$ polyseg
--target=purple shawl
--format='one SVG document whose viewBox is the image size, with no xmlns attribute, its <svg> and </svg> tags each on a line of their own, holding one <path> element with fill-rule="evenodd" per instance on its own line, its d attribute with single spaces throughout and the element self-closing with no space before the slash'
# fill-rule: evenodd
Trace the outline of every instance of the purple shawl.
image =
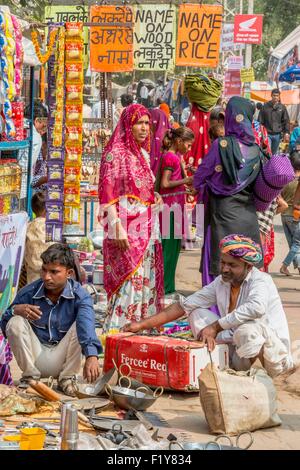
<svg viewBox="0 0 300 470">
<path fill-rule="evenodd" d="M 255 159 L 255 138 L 252 126 L 252 121 L 254 112 L 254 108 L 250 100 L 240 97 L 234 97 L 229 100 L 226 110 L 225 119 L 225 126 L 226 136 L 231 136 L 236 138 L 240 146 L 241 152 L 245 160 L 245 165 L 249 164 L 256 168 L 257 160 L 257 156 Z M 203 200 L 203 195 L 205 186 L 211 190 L 216 195 L 227 196 L 237 194 L 249 185 L 253 178 L 253 174 L 245 179 L 241 178 L 234 184 L 229 185 L 224 183 L 222 162 L 219 150 L 219 140 L 213 142 L 209 152 L 203 159 L 202 163 L 200 164 L 194 177 L 193 185 L 199 192 L 198 201 Z M 242 168 L 239 175 L 244 173 Z"/>
<path fill-rule="evenodd" d="M 152 138 L 150 154 L 150 159 L 151 169 L 156 177 L 157 172 L 159 168 L 161 152 L 161 148 L 163 139 L 167 130 L 171 128 L 170 124 L 167 118 L 165 113 L 161 110 L 157 108 L 151 109 L 149 111 L 151 115 L 153 133 L 152 134 Z"/>
<path fill-rule="evenodd" d="M 235 96 L 230 99 L 226 108 L 225 119 L 225 136 L 235 136 L 240 143 L 247 145 L 253 145 L 255 142 L 255 138 L 252 126 L 253 119 L 255 110 L 254 106 L 251 101 L 243 97 Z"/>
</svg>

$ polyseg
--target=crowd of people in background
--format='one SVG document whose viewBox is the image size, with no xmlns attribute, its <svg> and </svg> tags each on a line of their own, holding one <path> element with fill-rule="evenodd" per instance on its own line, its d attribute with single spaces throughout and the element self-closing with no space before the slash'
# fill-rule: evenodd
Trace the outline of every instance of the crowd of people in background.
<svg viewBox="0 0 300 470">
<path fill-rule="evenodd" d="M 123 119 L 125 110 L 138 102 L 147 109 L 149 114 L 149 149 L 150 167 L 156 180 L 155 186 L 157 193 L 161 194 L 165 203 L 179 201 L 182 206 L 189 203 L 203 202 L 205 206 L 204 235 L 204 246 L 201 261 L 202 282 L 204 286 L 218 274 L 218 253 L 211 248 L 217 245 L 222 237 L 233 230 L 242 231 L 256 242 L 261 244 L 264 254 L 262 265 L 266 272 L 274 256 L 274 231 L 273 222 L 276 214 L 281 213 L 284 230 L 290 250 L 280 269 L 280 273 L 290 276 L 288 268 L 291 263 L 297 268 L 300 262 L 299 229 L 295 216 L 298 203 L 294 199 L 298 183 L 299 172 L 300 128 L 298 123 L 291 130 L 289 117 L 286 107 L 280 102 L 280 90 L 273 89 L 270 102 L 255 104 L 246 99 L 235 97 L 227 103 L 218 101 L 208 114 L 203 113 L 197 104 L 185 100 L 180 114 L 173 118 L 173 109 L 165 102 L 167 86 L 161 77 L 156 84 L 146 79 L 128 86 L 127 93 L 120 95 L 120 103 L 114 103 L 114 127 L 116 133 Z M 259 162 L 264 161 L 280 151 L 289 153 L 296 177 L 270 205 L 266 211 L 256 211 L 253 201 L 253 183 L 259 171 Z M 42 103 L 37 102 L 34 107 L 33 152 L 32 165 L 33 171 L 31 184 L 33 193 L 47 191 L 47 167 L 46 163 L 47 143 L 46 131 L 48 114 L 47 109 Z M 171 293 L 175 288 L 174 280 L 178 255 L 183 242 L 178 241 L 183 238 L 182 234 L 176 241 L 175 257 L 168 256 L 168 242 L 164 241 L 164 257 L 170 279 L 170 283 L 165 280 L 166 293 Z M 233 170 L 234 161 L 245 159 L 242 169 L 238 171 Z M 96 102 L 90 112 L 92 117 L 100 117 Z M 171 230 L 171 239 L 175 240 L 172 225 Z M 233 216 L 241 211 L 242 217 Z M 190 137 L 186 148 L 186 136 Z M 243 118 L 237 122 L 236 116 Z M 170 149 L 165 145 L 168 140 Z M 221 173 L 219 167 L 225 168 Z"/>
<path fill-rule="evenodd" d="M 149 159 L 157 193 L 161 195 L 165 204 L 171 206 L 174 202 L 183 206 L 187 203 L 204 203 L 205 208 L 204 229 L 204 244 L 201 261 L 202 284 L 206 285 L 218 274 L 219 264 L 218 253 L 213 249 L 226 234 L 233 231 L 242 232 L 261 245 L 264 255 L 261 266 L 266 272 L 274 256 L 274 231 L 273 222 L 276 214 L 281 213 L 283 226 L 290 251 L 282 262 L 280 273 L 291 276 L 288 266 L 300 267 L 299 225 L 294 216 L 297 203 L 294 199 L 299 177 L 300 129 L 297 122 L 294 129 L 290 129 L 290 122 L 287 110 L 280 100 L 280 90 L 273 89 L 270 102 L 256 104 L 243 98 L 235 97 L 226 103 L 219 100 L 207 115 L 203 114 L 199 106 L 187 100 L 180 114 L 174 119 L 170 106 L 165 102 L 167 87 L 161 77 L 156 84 L 146 79 L 128 86 L 127 93 L 120 95 L 120 103 L 114 104 L 114 121 L 115 135 L 123 121 L 125 110 L 136 102 L 146 108 L 149 118 Z M 264 161 L 279 152 L 289 152 L 296 177 L 270 205 L 266 211 L 256 211 L 253 199 L 253 184 L 260 169 L 259 162 Z M 33 176 L 31 185 L 33 192 L 44 192 L 47 187 L 47 169 L 46 162 L 47 136 L 45 132 L 47 120 L 47 108 L 41 103 L 36 103 L 34 108 L 33 161 Z M 163 240 L 165 270 L 168 274 L 169 280 L 165 280 L 165 292 L 168 294 L 175 290 L 175 273 L 179 252 L 183 245 L 183 235 L 174 238 L 174 220 L 171 220 L 171 235 L 169 240 Z M 243 166 L 237 172 L 234 168 L 234 161 L 245 159 Z M 91 116 L 98 117 L 97 102 L 91 110 Z M 173 240 L 174 245 L 169 250 L 168 245 Z M 218 171 L 221 166 L 225 171 Z M 131 148 L 127 145 L 127 152 Z"/>
<path fill-rule="evenodd" d="M 271 281 L 260 273 L 267 272 L 274 255 L 274 216 L 280 212 L 289 250 L 279 271 L 290 277 L 289 265 L 293 264 L 300 274 L 300 199 L 299 195 L 300 161 L 300 126 L 291 130 L 288 112 L 280 100 L 280 90 L 273 89 L 271 101 L 260 106 L 243 97 L 233 97 L 226 103 L 216 99 L 213 106 L 203 109 L 181 89 L 182 106 L 179 114 L 167 101 L 164 81 L 160 79 L 149 87 L 147 80 L 131 85 L 114 106 L 114 131 L 102 155 L 99 180 L 100 219 L 105 220 L 103 249 L 104 263 L 104 285 L 108 298 L 107 316 L 104 325 L 104 333 L 116 328 L 137 332 L 144 325 L 157 326 L 164 320 L 176 319 L 185 312 L 190 315 L 201 305 L 203 312 L 191 325 L 195 338 L 205 340 L 212 350 L 217 336 L 221 333 L 241 350 L 247 348 L 253 334 L 260 338 L 260 347 L 248 355 L 233 356 L 238 370 L 249 366 L 249 359 L 261 357 L 274 375 L 288 369 L 291 364 L 289 353 L 289 337 L 286 324 L 277 325 L 279 334 L 270 331 L 263 323 L 254 328 L 251 322 L 261 315 L 279 314 L 283 310 L 274 284 L 272 288 L 277 301 L 275 312 L 271 312 L 274 301 L 260 286 Z M 47 108 L 38 102 L 34 108 L 32 208 L 36 218 L 28 225 L 25 255 L 28 285 L 3 317 L 2 330 L 10 340 L 24 379 L 52 375 L 58 378 L 60 389 L 71 396 L 74 391 L 70 376 L 78 370 L 81 351 L 86 357 L 84 373 L 90 382 L 100 374 L 96 358 L 101 347 L 95 336 L 90 302 L 74 276 L 80 281 L 80 273 L 72 254 L 64 247 L 45 243 L 45 193 L 47 186 L 46 147 Z M 164 296 L 176 293 L 175 277 L 178 259 L 184 238 L 189 238 L 186 207 L 193 210 L 192 224 L 197 225 L 194 208 L 204 203 L 204 238 L 200 265 L 202 292 L 169 311 L 163 312 Z M 256 183 L 264 165 L 280 152 L 285 152 L 295 177 L 261 208 L 256 205 L 257 198 Z M 49 319 L 49 302 L 44 315 L 40 310 L 46 297 L 56 303 L 60 296 L 64 297 L 64 308 L 67 313 L 65 335 L 55 330 L 57 348 L 51 351 L 57 362 L 55 371 L 48 367 L 49 351 L 42 346 L 46 339 L 39 330 Z M 254 315 L 245 298 L 258 284 L 259 302 L 266 310 Z M 79 304 L 76 321 L 78 337 L 77 342 L 71 325 L 75 318 L 70 314 L 67 299 Z M 239 328 L 233 313 L 240 308 L 243 313 L 245 328 Z M 27 354 L 32 335 L 32 327 L 38 338 L 34 350 Z M 39 350 L 44 358 L 38 368 L 31 360 Z M 90 111 L 91 117 L 99 117 L 101 109 L 97 102 Z M 73 350 L 65 350 L 65 337 L 72 341 Z M 229 294 L 222 287 L 221 276 L 230 285 Z M 139 225 L 139 230 L 131 231 L 130 225 Z M 29 307 L 32 299 L 36 300 L 36 308 Z M 274 347 L 264 354 L 271 340 Z M 180 217 L 175 217 L 176 208 L 180 208 Z M 229 305 L 225 304 L 225 295 L 230 297 Z M 20 333 L 25 339 L 20 345 Z M 176 82 L 176 91 L 182 85 Z M 66 358 L 71 360 L 68 368 Z"/>
<path fill-rule="evenodd" d="M 286 106 L 281 101 L 279 88 L 271 91 L 271 100 L 265 103 L 246 103 L 251 109 L 250 114 L 247 118 L 249 134 L 248 139 L 262 151 L 260 158 L 265 160 L 278 153 L 287 153 L 291 158 L 291 162 L 295 171 L 295 178 L 270 205 L 267 211 L 256 211 L 256 216 L 253 212 L 255 223 L 250 223 L 252 228 L 249 232 L 255 240 L 260 242 L 264 252 L 264 259 L 262 263 L 266 272 L 275 254 L 274 231 L 273 222 L 276 214 L 281 214 L 284 231 L 290 249 L 294 255 L 292 260 L 294 267 L 298 267 L 300 255 L 298 236 L 297 222 L 293 216 L 294 206 L 298 204 L 294 199 L 299 177 L 298 164 L 298 153 L 300 149 L 300 126 L 298 122 L 291 124 Z M 163 139 L 167 130 L 187 125 L 194 133 L 201 125 L 192 103 L 188 102 L 181 112 L 178 124 L 172 117 L 172 111 L 164 101 L 166 86 L 161 78 L 154 87 L 145 80 L 130 89 L 130 92 L 135 91 L 134 99 L 149 108 L 152 120 L 151 169 L 156 177 L 161 161 L 165 158 L 163 154 Z M 211 146 L 215 141 L 230 135 L 229 124 L 225 125 L 225 110 L 230 111 L 224 101 L 221 106 L 219 103 L 210 111 L 208 134 Z M 183 159 L 183 163 L 188 176 L 196 172 L 197 166 L 186 164 L 192 152 L 187 152 Z M 213 165 L 211 157 L 205 160 L 198 170 L 200 181 L 195 183 L 200 185 L 201 179 L 205 179 L 206 165 Z M 291 264 L 290 255 L 284 259 L 280 270 L 281 274 L 291 275 L 287 266 Z M 245 195 L 244 191 L 238 191 L 238 199 Z M 238 122 L 237 127 L 242 127 L 246 125 L 246 120 L 242 124 Z M 258 229 L 255 236 L 252 232 L 258 223 Z M 203 255 L 201 263 L 202 269 L 205 264 L 205 258 Z M 250 148 L 248 141 L 245 148 L 248 152 Z M 209 209 L 206 213 L 216 213 Z M 244 140 L 246 133 L 241 132 Z M 220 192 L 220 184 L 216 190 Z M 208 235 L 212 236 L 209 228 Z M 222 210 L 222 217 L 226 219 Z M 220 227 L 219 220 L 216 225 Z M 245 217 L 248 221 L 252 218 Z M 161 113 L 163 109 L 165 116 Z M 249 196 L 251 200 L 251 190 Z M 209 198 L 211 204 L 212 198 Z"/>
</svg>

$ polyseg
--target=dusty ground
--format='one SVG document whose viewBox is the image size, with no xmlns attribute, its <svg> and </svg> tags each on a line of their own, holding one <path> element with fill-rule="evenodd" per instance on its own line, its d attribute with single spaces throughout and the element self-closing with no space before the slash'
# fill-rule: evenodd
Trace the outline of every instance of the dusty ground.
<svg viewBox="0 0 300 470">
<path fill-rule="evenodd" d="M 282 421 L 282 426 L 255 432 L 253 449 L 300 449 L 300 370 L 289 377 L 290 387 L 294 390 L 298 388 L 298 394 L 285 391 L 286 385 L 283 380 L 277 380 L 276 385 L 278 392 L 278 411 Z M 293 278 L 288 278 L 279 274 L 280 265 L 287 252 L 287 245 L 281 225 L 280 218 L 277 216 L 275 229 L 276 233 L 276 258 L 270 266 L 270 271 L 281 295 L 288 321 L 294 353 L 298 345 L 298 362 L 300 362 L 300 276 L 295 274 Z M 209 433 L 201 406 L 197 395 L 177 394 L 171 393 L 169 396 L 165 395 L 155 404 L 161 415 L 165 417 L 172 427 L 178 427 L 193 433 L 193 438 L 199 442 L 207 442 L 212 437 Z M 201 278 L 198 271 L 200 255 L 195 251 L 181 253 L 179 265 L 177 271 L 177 289 L 183 293 L 187 294 L 201 287 Z"/>
<path fill-rule="evenodd" d="M 254 443 L 251 449 L 300 449 L 300 374 L 299 370 L 289 378 L 290 386 L 293 391 L 298 390 L 298 394 L 286 391 L 287 386 L 283 380 L 277 380 L 278 400 L 278 410 L 283 424 L 276 428 L 254 432 Z M 209 433 L 197 394 L 190 395 L 170 392 L 157 400 L 151 411 L 157 411 L 168 423 L 173 428 L 179 428 L 191 435 L 194 441 L 201 442 L 207 442 L 213 438 Z M 271 265 L 271 273 L 279 290 L 284 306 L 287 315 L 294 352 L 298 349 L 298 361 L 300 364 L 300 323 L 299 319 L 300 311 L 300 276 L 295 274 L 292 279 L 278 274 L 280 263 L 286 254 L 287 250 L 287 244 L 285 240 L 279 218 L 276 219 L 276 258 Z M 200 252 L 190 251 L 181 253 L 177 273 L 177 289 L 186 295 L 201 287 L 201 278 L 198 271 L 200 256 Z M 14 379 L 18 379 L 21 375 L 14 361 L 12 369 Z"/>
</svg>

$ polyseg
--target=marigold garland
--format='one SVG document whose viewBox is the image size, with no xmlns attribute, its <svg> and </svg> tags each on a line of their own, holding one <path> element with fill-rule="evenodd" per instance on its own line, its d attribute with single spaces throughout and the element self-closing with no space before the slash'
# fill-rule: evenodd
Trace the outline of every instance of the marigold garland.
<svg viewBox="0 0 300 470">
<path fill-rule="evenodd" d="M 32 41 L 34 45 L 36 54 L 41 64 L 45 64 L 49 59 L 52 53 L 54 45 L 56 40 L 57 34 L 58 29 L 55 29 L 50 32 L 49 37 L 49 43 L 47 47 L 46 46 L 46 50 L 45 54 L 42 54 L 39 41 L 40 37 L 38 31 L 32 31 L 31 34 Z"/>
</svg>

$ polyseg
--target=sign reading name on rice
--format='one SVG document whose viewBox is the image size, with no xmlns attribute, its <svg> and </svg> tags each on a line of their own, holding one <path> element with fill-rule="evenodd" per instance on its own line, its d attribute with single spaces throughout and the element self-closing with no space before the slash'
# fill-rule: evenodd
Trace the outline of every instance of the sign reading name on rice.
<svg viewBox="0 0 300 470">
<path fill-rule="evenodd" d="M 127 6 L 93 5 L 90 10 L 91 23 L 98 23 L 100 26 L 91 26 L 90 35 L 90 67 L 92 72 L 124 72 L 133 70 L 133 11 L 131 7 Z"/>
<path fill-rule="evenodd" d="M 163 5 L 139 5 L 135 7 L 134 48 L 134 67 L 138 70 L 160 71 L 165 70 L 173 70 L 175 65 L 176 28 L 176 7 L 167 4 Z"/>
<path fill-rule="evenodd" d="M 87 23 L 89 19 L 89 15 L 88 6 L 80 5 L 70 5 L 66 6 L 60 5 L 61 6 L 54 5 L 50 5 L 45 7 L 45 21 L 51 23 L 78 22 Z M 83 27 L 84 51 L 84 65 L 86 69 L 88 66 L 88 27 Z"/>
<path fill-rule="evenodd" d="M 181 66 L 212 67 L 217 67 L 219 60 L 220 45 L 222 25 L 222 14 L 223 10 L 222 6 L 216 5 L 204 5 L 184 4 L 179 7 L 178 33 L 177 37 L 176 58 L 176 65 Z"/>
</svg>

